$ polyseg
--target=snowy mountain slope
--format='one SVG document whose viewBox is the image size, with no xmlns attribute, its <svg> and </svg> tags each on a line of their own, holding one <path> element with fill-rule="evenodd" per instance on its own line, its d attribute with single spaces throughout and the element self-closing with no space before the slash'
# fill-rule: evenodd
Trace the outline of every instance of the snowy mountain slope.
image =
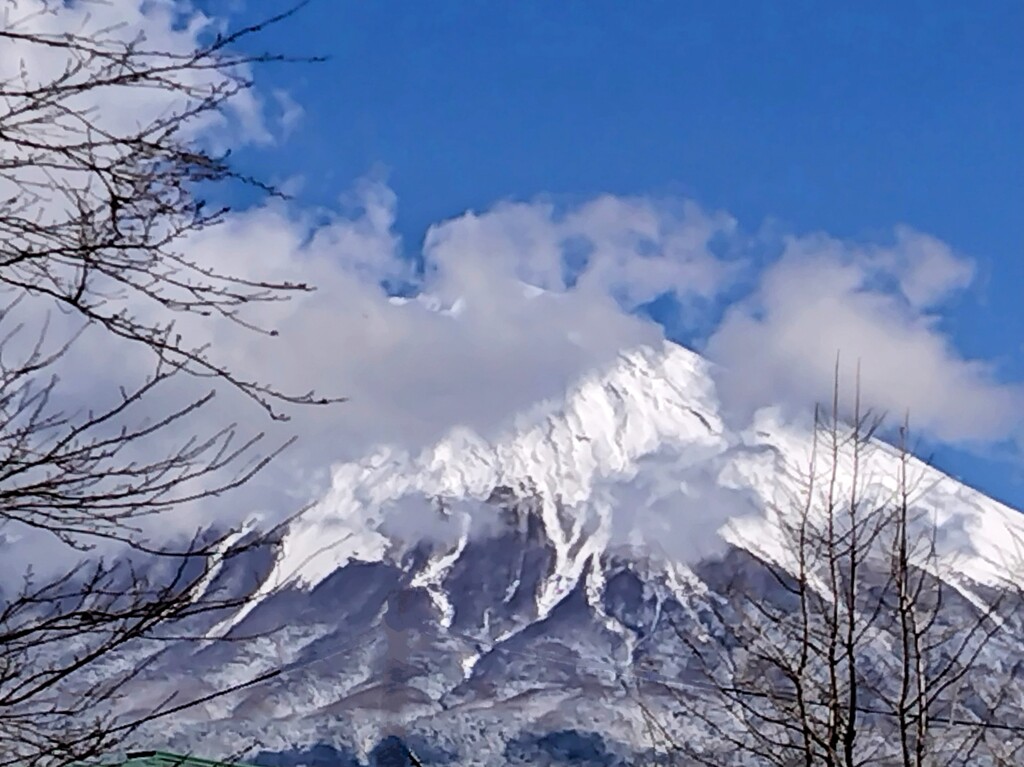
<svg viewBox="0 0 1024 767">
<path fill-rule="evenodd" d="M 680 625 L 697 637 L 720 630 L 707 606 L 718 588 L 739 573 L 772 600 L 770 579 L 760 577 L 758 559 L 787 563 L 774 517 L 796 508 L 812 446 L 811 431 L 764 410 L 746 430 L 730 432 L 721 413 L 708 363 L 686 349 L 668 343 L 623 354 L 614 366 L 584 378 L 559 401 L 538 404 L 492 441 L 459 429 L 417 456 L 384 447 L 361 461 L 335 467 L 332 491 L 287 530 L 277 562 L 233 560 L 231 566 L 259 573 L 261 583 L 251 604 L 215 627 L 210 634 L 240 640 L 170 653 L 147 673 L 150 686 L 180 688 L 183 666 L 209 690 L 272 667 L 282 671 L 277 679 L 191 712 L 177 721 L 173 744 L 214 753 L 242 745 L 257 730 L 265 746 L 279 751 L 329 742 L 365 759 L 385 734 L 398 731 L 430 740 L 448 754 L 462 751 L 458 763 L 505 764 L 527 739 L 591 726 L 610 754 L 643 747 L 643 719 L 622 688 L 651 660 L 662 677 L 686 685 L 693 674 L 676 632 Z M 915 461 L 911 470 L 923 491 L 917 505 L 937 522 L 942 556 L 967 596 L 997 581 L 1018 554 L 1014 541 L 1024 540 L 1024 526 L 1016 512 Z M 885 496 L 896 491 L 898 453 L 881 443 L 864 456 L 860 481 L 866 496 Z M 841 456 L 840 487 L 853 482 L 849 455 Z M 268 637 L 240 641 L 268 629 L 279 629 Z M 469 742 L 478 743 L 471 760 L 464 750 Z"/>
<path fill-rule="evenodd" d="M 643 348 L 622 355 L 615 366 L 583 380 L 560 402 L 544 403 L 519 417 L 513 427 L 492 443 L 457 428 L 442 442 L 416 456 L 384 447 L 361 461 L 335 467 L 331 492 L 291 527 L 283 541 L 283 556 L 262 588 L 268 594 L 290 581 L 310 588 L 350 561 L 380 561 L 391 544 L 384 527 L 422 527 L 422 522 L 403 515 L 426 515 L 417 503 L 423 496 L 450 504 L 465 500 L 483 501 L 500 489 L 536 497 L 547 538 L 555 551 L 555 565 L 542 590 L 538 612 L 543 616 L 575 584 L 587 560 L 601 553 L 610 542 L 665 545 L 655 534 L 658 527 L 681 529 L 689 543 L 713 548 L 715 535 L 772 559 L 784 556 L 774 548 L 769 507 L 784 508 L 804 491 L 793 471 L 806 467 L 812 445 L 809 431 L 783 423 L 774 410 L 761 411 L 749 430 L 728 434 L 721 418 L 708 363 L 685 348 L 666 342 L 661 349 Z M 915 461 L 912 472 L 925 491 L 919 503 L 935 514 L 947 546 L 945 553 L 967 577 L 983 581 L 1000 572 L 1000 564 L 1019 555 L 1006 532 L 1024 533 L 1018 513 Z M 868 493 L 895 492 L 897 453 L 882 444 L 863 457 Z M 458 543 L 420 575 L 424 587 L 439 580 L 464 547 L 470 521 L 462 519 Z M 625 519 L 615 519 L 611 508 L 628 501 L 644 507 Z M 702 519 L 679 511 L 690 509 L 687 498 L 700 502 Z M 840 481 L 851 482 L 850 456 L 844 455 Z M 819 473 L 827 459 L 819 455 Z"/>
<path fill-rule="evenodd" d="M 560 403 L 547 403 L 522 416 L 506 436 L 490 444 L 471 433 L 455 429 L 446 440 L 417 456 L 384 448 L 359 462 L 336 467 L 331 492 L 295 524 L 284 540 L 282 560 L 265 587 L 268 592 L 291 580 L 312 586 L 349 560 L 380 560 L 388 546 L 388 538 L 379 530 L 389 507 L 408 497 L 487 499 L 497 487 L 540 497 L 541 513 L 549 539 L 555 547 L 557 564 L 543 595 L 541 612 L 546 612 L 579 575 L 586 559 L 598 551 L 607 532 L 599 507 L 584 508 L 598 483 L 635 472 L 638 459 L 669 446 L 697 461 L 726 447 L 705 360 L 679 347 L 667 346 L 663 350 L 642 349 L 623 355 L 613 369 L 584 381 Z M 559 507 L 582 508 L 583 513 L 570 517 L 559 513 Z M 597 516 L 597 530 L 587 529 L 588 516 Z"/>
</svg>

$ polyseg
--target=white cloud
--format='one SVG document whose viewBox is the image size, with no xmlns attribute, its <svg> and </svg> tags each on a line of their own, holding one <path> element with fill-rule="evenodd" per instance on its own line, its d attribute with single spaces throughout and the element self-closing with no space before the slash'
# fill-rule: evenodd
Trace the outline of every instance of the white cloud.
<svg viewBox="0 0 1024 767">
<path fill-rule="evenodd" d="M 422 254 L 426 276 L 418 279 L 394 229 L 397 199 L 384 184 L 366 179 L 338 205 L 341 211 L 301 211 L 279 201 L 230 215 L 223 224 L 194 234 L 182 246 L 195 261 L 241 277 L 310 283 L 318 289 L 289 301 L 255 305 L 245 319 L 278 333 L 273 337 L 214 319 L 188 315 L 177 317 L 177 328 L 194 346 L 209 344 L 221 361 L 244 379 L 265 381 L 284 391 L 346 396 L 349 401 L 330 407 L 291 407 L 287 424 L 269 422 L 259 406 L 225 386 L 203 422 L 184 425 L 197 431 L 237 422 L 243 435 L 268 432 L 268 447 L 296 434 L 301 440 L 251 484 L 220 499 L 209 499 L 156 521 L 160 531 L 189 531 L 214 518 L 231 525 L 256 513 L 274 519 L 292 512 L 327 489 L 331 464 L 360 457 L 381 443 L 417 452 L 458 426 L 488 436 L 507 426 L 517 414 L 543 400 L 560 396 L 581 374 L 612 362 L 622 350 L 661 341 L 662 329 L 628 310 L 664 291 L 709 297 L 724 284 L 730 273 L 706 249 L 709 238 L 733 226 L 727 217 L 709 216 L 693 205 L 665 206 L 639 199 L 601 198 L 559 211 L 546 202 L 499 205 L 487 212 L 464 215 L 439 224 L 428 233 Z M 125 383 L 143 378 L 151 368 L 146 354 L 97 332 L 87 334 L 63 363 L 64 379 L 77 382 L 60 393 L 70 407 L 101 403 Z M 156 403 L 164 409 L 205 391 L 210 381 L 182 378 Z M 576 265 L 574 280 L 564 280 L 563 257 L 581 244 L 590 251 L 586 265 Z M 414 283 L 421 292 L 416 300 L 394 301 L 382 282 Z M 437 311 L 458 302 L 458 311 Z"/>
<path fill-rule="evenodd" d="M 459 295 L 480 285 L 514 279 L 550 291 L 566 291 L 593 296 L 613 295 L 629 311 L 665 293 L 674 293 L 684 300 L 688 297 L 713 297 L 728 282 L 735 268 L 715 257 L 708 246 L 717 236 L 732 234 L 736 222 L 725 214 L 708 214 L 693 203 L 671 204 L 643 198 L 627 198 L 604 195 L 562 212 L 548 202 L 503 203 L 482 214 L 469 213 L 430 229 L 426 239 L 426 257 L 442 278 L 429 287 Z"/>
<path fill-rule="evenodd" d="M 558 395 L 581 373 L 611 361 L 623 349 L 660 340 L 663 331 L 632 311 L 664 293 L 675 293 L 685 309 L 691 299 L 716 300 L 737 274 L 738 262 L 716 258 L 712 244 L 718 239 L 737 240 L 736 222 L 725 213 L 710 213 L 691 203 L 607 195 L 562 208 L 544 200 L 501 204 L 436 224 L 424 239 L 425 274 L 418 278 L 394 230 L 397 200 L 380 182 L 364 181 L 347 203 L 356 212 L 302 211 L 278 202 L 231 215 L 222 226 L 204 230 L 183 245 L 199 261 L 236 275 L 310 282 L 318 292 L 284 303 L 263 305 L 251 320 L 280 332 L 276 339 L 192 316 L 179 325 L 197 343 L 209 341 L 223 360 L 240 373 L 287 389 L 348 396 L 349 402 L 331 408 L 298 408 L 287 425 L 266 424 L 262 411 L 236 393 L 223 392 L 217 414 L 257 432 L 267 427 L 275 440 L 296 432 L 302 441 L 251 487 L 230 496 L 216 513 L 233 522 L 253 511 L 285 514 L 323 489 L 331 463 L 360 456 L 377 443 L 392 443 L 414 452 L 458 425 L 489 435 L 536 401 Z M 860 359 L 866 400 L 891 412 L 910 408 L 915 423 L 943 440 L 994 440 L 1019 430 L 1020 391 L 997 381 L 987 364 L 965 359 L 942 332 L 935 312 L 973 278 L 973 264 L 934 238 L 901 226 L 890 245 L 852 245 L 821 235 L 790 238 L 782 258 L 756 274 L 756 290 L 728 309 L 706 348 L 721 367 L 720 390 L 733 415 L 744 418 L 763 405 L 781 403 L 795 412 L 828 395 L 836 352 L 841 352 L 846 376 Z M 125 35 L 143 28 L 154 47 L 188 51 L 212 21 L 198 14 L 178 25 L 171 0 L 114 2 L 62 9 L 61 22 L 96 27 L 122 21 Z M 125 375 L 142 375 L 146 365 L 117 346 L 89 336 L 69 359 L 66 380 L 82 382 L 66 395 L 89 403 Z M 248 92 L 234 102 L 233 120 L 195 126 L 209 140 L 266 142 L 271 139 L 259 94 Z M 96 105 L 115 128 L 173 106 L 156 91 L 140 91 Z M 439 312 L 428 300 L 393 301 L 382 286 L 383 281 L 411 284 L 434 302 L 458 311 Z M 30 50 L 27 66 L 39 79 L 54 75 L 62 64 Z M 285 93 L 275 93 L 285 133 L 301 113 Z M 186 529 L 215 513 L 204 506 L 175 518 Z M 6 51 L 0 65 L 8 76 L 22 55 Z M 31 23 L 53 25 L 55 17 L 42 15 Z M 42 3 L 21 3 L 28 15 Z"/>
<path fill-rule="evenodd" d="M 730 307 L 706 346 L 708 355 L 721 365 L 719 385 L 724 401 L 741 420 L 765 403 L 781 403 L 793 411 L 829 399 L 837 354 L 841 364 L 841 382 L 847 397 L 852 396 L 858 362 L 861 368 L 862 392 L 865 404 L 900 417 L 908 410 L 914 427 L 944 441 L 993 440 L 1010 437 L 1021 428 L 1021 387 L 999 383 L 990 365 L 963 357 L 940 328 L 938 310 L 945 299 L 969 284 L 974 267 L 936 239 L 903 227 L 897 229 L 895 243 L 888 246 L 856 246 L 821 235 L 790 238 L 780 259 L 763 271 L 754 294 Z"/>
<path fill-rule="evenodd" d="M 24 38 L 5 37 L 0 45 L 0 80 L 12 86 L 10 91 L 29 91 L 59 81 L 66 92 L 70 86 L 93 81 L 108 63 L 101 55 L 91 59 L 70 55 L 62 49 L 31 41 L 36 38 L 57 38 L 70 32 L 102 51 L 116 51 L 119 45 L 135 41 L 141 50 L 183 57 L 194 52 L 213 34 L 224 28 L 224 23 L 176 0 L 113 0 L 95 3 L 85 0 L 55 3 L 50 0 L 23 0 L 5 7 L 3 27 Z M 212 94 L 229 82 L 228 72 L 207 67 L 177 70 L 170 79 L 182 88 L 172 89 L 133 86 L 129 84 L 84 89 L 79 95 L 66 97 L 59 103 L 62 108 L 45 111 L 36 106 L 22 118 L 45 117 L 31 128 L 45 132 L 52 144 L 68 143 L 80 135 L 81 125 L 74 114 L 88 111 L 92 126 L 115 135 L 125 135 L 170 113 L 181 111 L 203 96 Z M 233 147 L 243 143 L 270 143 L 276 137 L 267 124 L 264 99 L 258 90 L 242 89 L 229 100 L 222 111 L 208 111 L 181 126 L 188 135 Z M 284 119 L 294 121 L 294 108 L 278 96 Z M 17 96 L 8 96 L 7 108 L 14 112 L 25 105 Z M 251 77 L 248 67 L 238 66 L 232 74 L 242 78 Z M 139 60 L 158 66 L 162 60 L 139 53 Z"/>
<path fill-rule="evenodd" d="M 896 246 L 881 249 L 880 258 L 897 276 L 902 292 L 912 307 L 920 310 L 927 309 L 941 302 L 952 294 L 969 286 L 974 276 L 974 265 L 972 261 L 953 252 L 949 246 L 934 237 L 918 232 L 906 226 L 899 226 L 895 228 Z"/>
<path fill-rule="evenodd" d="M 506 427 L 515 414 L 541 400 L 559 396 L 580 374 L 613 360 L 621 350 L 661 340 L 662 329 L 630 311 L 664 290 L 714 299 L 733 276 L 734 265 L 715 259 L 708 247 L 714 236 L 735 236 L 735 224 L 728 216 L 706 214 L 694 205 L 666 205 L 645 200 L 603 197 L 561 210 L 546 201 L 497 205 L 489 211 L 466 214 L 432 227 L 425 240 L 419 299 L 394 301 L 381 286 L 381 280 L 416 281 L 392 227 L 396 217 L 394 194 L 379 182 L 363 182 L 348 206 L 362 212 L 354 218 L 336 214 L 311 236 L 306 216 L 276 205 L 252 210 L 197 238 L 190 247 L 224 257 L 227 269 L 304 279 L 319 286 L 316 294 L 272 308 L 270 320 L 281 336 L 270 340 L 221 327 L 212 341 L 246 371 L 292 390 L 310 385 L 352 398 L 331 410 L 300 410 L 290 427 L 302 436 L 303 444 L 275 469 L 273 487 L 292 486 L 314 494 L 328 478 L 323 472 L 331 463 L 364 455 L 375 444 L 388 443 L 414 453 L 458 426 L 488 435 Z M 950 441 L 997 439 L 1013 431 L 1019 398 L 1017 389 L 997 383 L 985 364 L 964 359 L 941 331 L 931 309 L 967 284 L 971 266 L 934 239 L 902 227 L 891 245 L 854 246 L 820 235 L 791 238 L 781 259 L 761 272 L 755 292 L 730 308 L 708 342 L 707 353 L 721 365 L 718 384 L 727 409 L 744 420 L 761 406 L 781 404 L 795 414 L 828 396 L 837 351 L 842 353 L 847 389 L 857 360 L 861 360 L 864 397 L 869 405 L 899 413 L 910 406 L 915 427 Z M 566 280 L 565 258 L 582 247 L 589 256 Z"/>
<path fill-rule="evenodd" d="M 277 119 L 280 126 L 282 138 L 287 138 L 295 129 L 304 117 L 305 112 L 301 105 L 293 99 L 287 91 L 282 89 L 275 89 L 272 94 L 279 112 Z"/>
<path fill-rule="evenodd" d="M 665 206 L 638 199 L 601 198 L 561 211 L 547 202 L 507 204 L 440 223 L 426 236 L 420 299 L 395 301 L 380 283 L 417 280 L 394 228 L 397 200 L 380 182 L 361 182 L 344 207 L 358 213 L 303 212 L 278 202 L 231 215 L 224 224 L 197 234 L 184 245 L 195 258 L 237 275 L 306 281 L 318 290 L 289 302 L 261 306 L 252 319 L 280 333 L 274 339 L 233 325 L 192 318 L 180 326 L 196 342 L 210 342 L 237 372 L 291 390 L 349 396 L 349 402 L 327 408 L 296 408 L 289 424 L 269 424 L 254 404 L 227 390 L 218 402 L 218 420 L 238 422 L 251 431 L 270 430 L 272 441 L 297 433 L 302 440 L 250 486 L 228 496 L 216 511 L 207 506 L 174 515 L 177 529 L 189 529 L 212 516 L 231 523 L 258 511 L 276 518 L 317 497 L 328 485 L 331 464 L 360 457 L 383 442 L 415 453 L 459 425 L 487 436 L 501 429 L 521 410 L 561 393 L 581 374 L 612 361 L 623 349 L 660 341 L 662 329 L 628 311 L 669 287 L 686 296 L 716 297 L 734 268 L 717 261 L 707 247 L 714 234 L 734 232 L 730 218 L 705 214 L 695 206 Z M 870 404 L 896 411 L 912 404 L 915 423 L 944 439 L 986 439 L 1004 434 L 1017 401 L 1015 390 L 995 383 L 983 364 L 963 360 L 921 306 L 935 301 L 962 278 L 924 281 L 899 243 L 919 242 L 908 229 L 893 247 L 858 249 L 823 236 L 792 238 L 781 259 L 762 273 L 755 293 L 730 308 L 706 349 L 722 367 L 718 383 L 727 407 L 743 418 L 766 404 L 782 403 L 794 412 L 827 395 L 836 351 L 841 350 L 848 375 L 857 357 L 863 361 L 864 392 Z M 99 344 L 83 347 L 81 396 L 92 397 L 133 370 L 119 349 Z M 564 279 L 563 258 L 586 243 L 589 259 L 572 281 Z M 458 302 L 458 312 L 437 311 Z M 950 276 L 962 267 L 949 261 Z"/>
<path fill-rule="evenodd" d="M 732 223 L 703 213 L 695 206 L 663 208 L 642 200 L 603 198 L 560 212 L 546 202 L 499 205 L 487 213 L 463 215 L 430 229 L 422 255 L 427 269 L 417 288 L 444 306 L 458 305 L 458 312 L 438 312 L 428 300 L 393 301 L 381 286 L 383 280 L 408 282 L 416 279 L 393 231 L 395 196 L 380 183 L 365 182 L 359 187 L 358 218 L 337 214 L 310 235 L 310 218 L 280 206 L 253 209 L 199 235 L 189 245 L 195 255 L 216 260 L 231 272 L 308 281 L 317 286 L 317 293 L 261 311 L 261 324 L 273 326 L 281 334 L 274 340 L 196 321 L 190 333 L 214 332 L 211 342 L 232 354 L 231 364 L 292 391 L 314 385 L 320 390 L 349 396 L 350 402 L 327 411 L 294 413 L 306 441 L 335 443 L 324 455 L 337 459 L 357 455 L 375 443 L 397 443 L 411 450 L 427 445 L 456 425 L 488 433 L 536 401 L 559 394 L 579 374 L 612 360 L 623 349 L 660 340 L 661 329 L 627 310 L 669 289 L 686 295 L 712 296 L 729 273 L 707 250 L 707 239 Z M 567 249 L 584 242 L 592 252 L 572 285 L 564 280 L 562 261 Z M 641 257 L 634 252 L 641 237 L 651 250 Z M 307 429 L 323 435 L 313 439 Z"/>
</svg>

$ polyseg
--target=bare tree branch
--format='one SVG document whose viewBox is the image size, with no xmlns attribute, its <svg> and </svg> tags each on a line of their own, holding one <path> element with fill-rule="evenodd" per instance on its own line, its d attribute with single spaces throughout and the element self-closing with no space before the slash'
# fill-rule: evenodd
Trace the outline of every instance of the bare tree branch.
<svg viewBox="0 0 1024 767">
<path fill-rule="evenodd" d="M 238 52 L 271 25 L 283 21 L 302 5 L 235 31 L 203 30 L 187 50 L 164 48 L 119 22 L 103 28 L 87 11 L 104 9 L 91 0 L 4 2 L 0 14 L 0 59 L 15 65 L 0 71 L 0 413 L 0 545 L 31 534 L 57 542 L 68 565 L 49 564 L 0 583 L 0 765 L 62 765 L 95 757 L 131 736 L 140 725 L 206 700 L 170 698 L 140 710 L 123 697 L 168 642 L 209 641 L 208 628 L 250 599 L 252 590 L 232 585 L 225 575 L 255 548 L 275 557 L 279 531 L 201 530 L 182 543 L 152 539 L 143 523 L 215 499 L 244 485 L 290 443 L 265 447 L 261 428 L 246 436 L 233 422 L 219 423 L 218 393 L 239 391 L 272 419 L 286 420 L 288 407 L 341 401 L 311 392 L 289 392 L 243 374 L 222 353 L 188 331 L 204 323 L 228 323 L 271 338 L 277 331 L 260 323 L 259 307 L 313 290 L 301 281 L 271 280 L 228 271 L 189 252 L 188 238 L 223 221 L 229 209 L 208 206 L 203 194 L 235 182 L 274 196 L 278 191 L 234 169 L 228 152 L 212 150 L 203 130 L 227 115 L 251 84 L 254 65 L 314 59 Z M 74 358 L 95 338 L 150 362 L 143 373 L 96 376 L 84 387 Z M 127 121 L 111 116 L 110 104 L 162 104 L 132 113 Z"/>
</svg>

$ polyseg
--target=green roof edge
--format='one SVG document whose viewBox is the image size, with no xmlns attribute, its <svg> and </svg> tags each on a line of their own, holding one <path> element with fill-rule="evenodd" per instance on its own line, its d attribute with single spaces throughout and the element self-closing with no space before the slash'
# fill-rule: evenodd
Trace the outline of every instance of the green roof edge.
<svg viewBox="0 0 1024 767">
<path fill-rule="evenodd" d="M 126 760 L 152 758 L 167 761 L 169 765 L 180 764 L 184 767 L 195 765 L 199 767 L 256 767 L 251 764 L 240 762 L 209 759 L 159 750 L 142 750 L 125 753 Z"/>
<path fill-rule="evenodd" d="M 76 763 L 76 767 L 123 767 L 135 761 L 152 760 L 153 767 L 174 767 L 178 764 L 182 767 L 257 767 L 244 762 L 217 760 L 153 749 L 127 751 L 117 762 L 107 758 Z"/>
</svg>

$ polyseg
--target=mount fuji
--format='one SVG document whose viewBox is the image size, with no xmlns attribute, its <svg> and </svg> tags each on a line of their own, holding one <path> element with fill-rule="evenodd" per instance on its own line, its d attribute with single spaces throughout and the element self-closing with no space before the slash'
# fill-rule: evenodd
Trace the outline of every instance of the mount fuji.
<svg viewBox="0 0 1024 767">
<path fill-rule="evenodd" d="M 710 362 L 669 342 L 624 352 L 612 365 L 583 377 L 558 398 L 521 413 L 495 438 L 454 427 L 442 441 L 416 454 L 388 447 L 334 468 L 331 489 L 315 506 L 285 527 L 276 550 L 257 546 L 228 561 L 216 582 L 254 593 L 248 605 L 208 626 L 208 642 L 165 648 L 143 674 L 149 695 L 202 695 L 270 670 L 280 673 L 260 684 L 214 699 L 159 725 L 160 743 L 173 750 L 215 754 L 243 751 L 265 765 L 385 763 L 397 741 L 427 764 L 632 764 L 652 751 L 649 722 L 634 692 L 644 683 L 686 694 L 697 687 L 679 630 L 699 635 L 717 631 L 710 602 L 740 574 L 771 598 L 765 563 L 787 564 L 778 522 L 802 491 L 799 470 L 811 456 L 812 429 L 769 407 L 740 430 L 729 426 L 717 397 Z M 953 573 L 965 609 L 1004 580 L 1016 540 L 1024 540 L 1024 517 L 917 460 L 911 463 L 923 491 L 919 505 L 935 526 L 943 572 Z M 867 456 L 859 479 L 844 463 L 838 473 L 839 484 L 863 483 L 866 495 L 894 493 L 899 453 L 879 440 Z M 675 722 L 681 737 L 702 737 L 695 723 Z M 1024 679 L 1012 678 L 1012 694 L 1024 701 Z"/>
</svg>

